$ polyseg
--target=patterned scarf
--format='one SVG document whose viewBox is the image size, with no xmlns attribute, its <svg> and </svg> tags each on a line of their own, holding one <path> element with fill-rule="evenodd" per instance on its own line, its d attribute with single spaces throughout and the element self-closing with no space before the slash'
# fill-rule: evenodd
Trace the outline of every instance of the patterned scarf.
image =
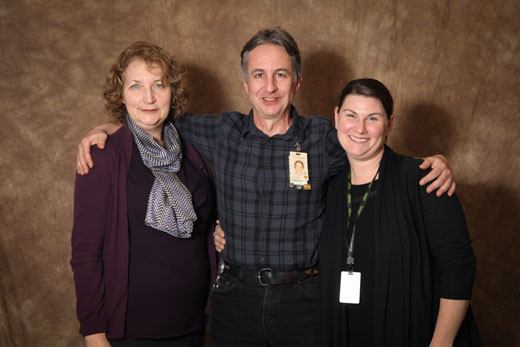
<svg viewBox="0 0 520 347">
<path fill-rule="evenodd" d="M 192 201 L 190 192 L 180 180 L 176 174 L 181 168 L 182 151 L 178 132 L 172 123 L 167 121 L 164 126 L 163 133 L 164 148 L 154 140 L 152 136 L 137 126 L 127 114 L 126 121 L 144 163 L 153 173 L 155 180 L 150 193 L 145 220 L 145 224 L 179 238 L 190 238 L 193 230 L 193 223 L 197 220 Z"/>
</svg>

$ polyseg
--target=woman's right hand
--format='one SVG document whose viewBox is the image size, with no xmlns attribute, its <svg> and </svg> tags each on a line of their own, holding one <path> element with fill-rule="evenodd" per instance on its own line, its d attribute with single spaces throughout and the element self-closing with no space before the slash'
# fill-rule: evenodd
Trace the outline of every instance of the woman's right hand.
<svg viewBox="0 0 520 347">
<path fill-rule="evenodd" d="M 78 146 L 77 165 L 77 170 L 78 174 L 83 175 L 88 173 L 90 168 L 92 168 L 94 163 L 93 163 L 90 152 L 90 147 L 95 144 L 100 149 L 104 149 L 108 136 L 112 134 L 118 130 L 122 125 L 122 123 L 115 121 L 100 125 L 96 127 L 87 134 L 80 142 Z"/>
<path fill-rule="evenodd" d="M 217 219 L 214 234 L 215 247 L 216 251 L 220 253 L 224 248 L 226 241 L 224 232 L 220 225 L 220 221 L 218 220 Z"/>
<path fill-rule="evenodd" d="M 87 347 L 111 347 L 110 343 L 106 337 L 106 333 L 104 331 L 103 333 L 99 333 L 85 336 L 86 346 Z"/>
</svg>

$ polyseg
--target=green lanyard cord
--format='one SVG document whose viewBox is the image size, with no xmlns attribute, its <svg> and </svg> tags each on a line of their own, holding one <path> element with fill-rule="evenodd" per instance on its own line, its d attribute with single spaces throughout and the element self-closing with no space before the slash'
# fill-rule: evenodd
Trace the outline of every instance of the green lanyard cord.
<svg viewBox="0 0 520 347">
<path fill-rule="evenodd" d="M 354 219 L 354 223 L 351 237 L 350 242 L 346 244 L 348 250 L 347 259 L 347 270 L 352 274 L 354 267 L 354 259 L 353 255 L 354 251 L 354 243 L 356 227 L 357 222 L 365 206 L 372 188 L 374 182 L 378 174 L 379 170 L 378 170 L 369 184 L 366 191 L 363 196 L 362 200 L 357 210 L 357 213 Z M 351 192 L 352 188 L 351 179 L 351 175 L 349 171 L 348 175 L 347 190 L 347 206 L 348 210 L 347 221 L 347 228 L 346 232 L 348 235 L 348 229 L 350 225 L 350 221 L 352 213 L 352 194 Z"/>
</svg>

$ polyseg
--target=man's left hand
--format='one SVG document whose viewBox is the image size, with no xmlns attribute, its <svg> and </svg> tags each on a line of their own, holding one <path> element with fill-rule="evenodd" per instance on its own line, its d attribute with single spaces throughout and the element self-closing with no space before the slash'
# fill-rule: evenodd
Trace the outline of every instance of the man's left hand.
<svg viewBox="0 0 520 347">
<path fill-rule="evenodd" d="M 436 194 L 439 197 L 447 192 L 450 197 L 455 193 L 456 185 L 453 178 L 452 171 L 449 166 L 449 162 L 445 156 L 439 154 L 425 158 L 420 167 L 422 169 L 432 168 L 431 172 L 420 180 L 420 185 L 422 186 L 432 181 L 434 181 L 426 187 L 427 193 L 430 193 L 437 189 Z"/>
</svg>

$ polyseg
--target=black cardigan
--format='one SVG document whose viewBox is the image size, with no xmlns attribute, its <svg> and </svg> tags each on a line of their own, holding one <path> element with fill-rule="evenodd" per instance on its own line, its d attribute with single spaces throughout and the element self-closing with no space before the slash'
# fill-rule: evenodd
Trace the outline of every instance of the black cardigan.
<svg viewBox="0 0 520 347">
<path fill-rule="evenodd" d="M 418 183 L 424 172 L 418 168 L 421 161 L 395 154 L 389 147 L 386 146 L 380 168 L 379 181 L 375 198 L 374 289 L 373 318 L 373 346 L 428 346 L 432 338 L 441 297 L 451 299 L 470 299 L 475 269 L 475 259 L 461 206 L 456 196 L 450 197 L 444 195 L 439 198 L 426 194 L 424 187 L 420 187 Z M 322 302 L 323 330 L 322 346 L 347 346 L 347 331 L 345 317 L 345 304 L 339 303 L 340 273 L 345 255 L 346 199 L 347 165 L 343 171 L 331 180 L 328 187 L 324 229 L 320 241 L 320 281 Z M 480 338 L 470 308 L 453 346 L 481 346 Z"/>
</svg>

